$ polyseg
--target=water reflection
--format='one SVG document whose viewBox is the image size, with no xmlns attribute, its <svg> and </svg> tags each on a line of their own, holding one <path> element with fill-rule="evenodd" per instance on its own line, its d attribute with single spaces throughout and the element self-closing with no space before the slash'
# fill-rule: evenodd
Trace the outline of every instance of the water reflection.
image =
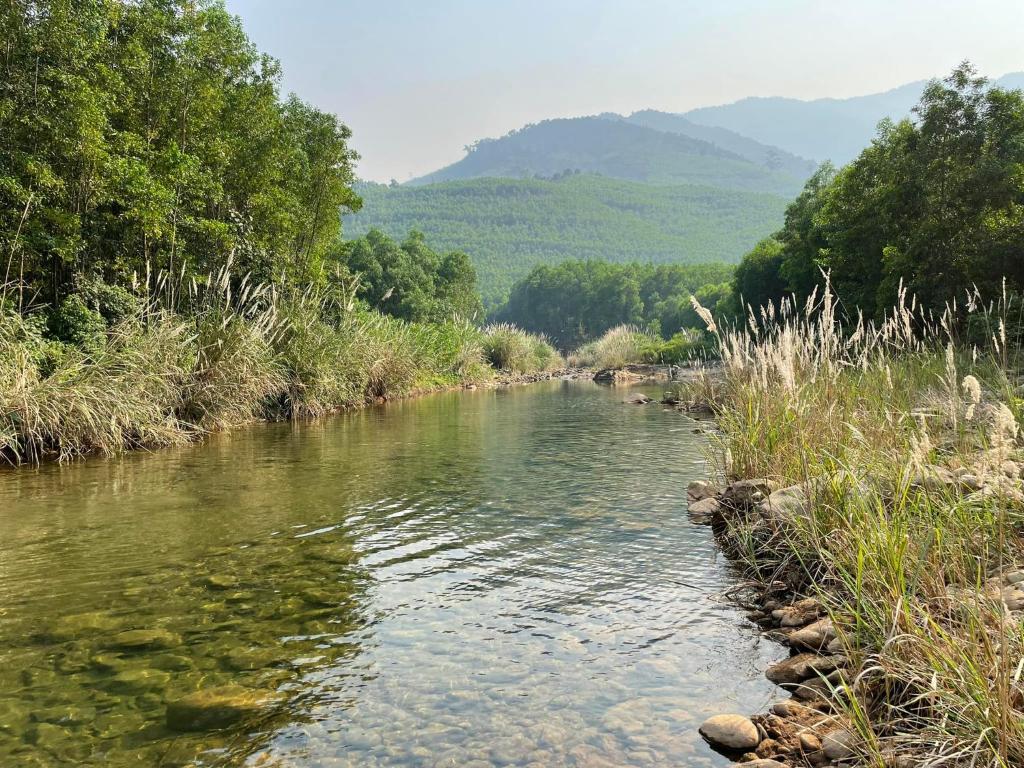
<svg viewBox="0 0 1024 768">
<path fill-rule="evenodd" d="M 696 736 L 695 725 L 707 714 L 725 707 L 753 711 L 771 694 L 760 672 L 775 648 L 759 648 L 755 635 L 739 630 L 734 610 L 708 598 L 730 578 L 702 530 L 688 525 L 681 499 L 687 481 L 702 474 L 702 447 L 686 418 L 654 407 L 623 406 L 616 392 L 580 382 L 435 396 L 313 424 L 257 426 L 189 449 L 0 474 L 0 764 L 373 766 L 378 765 L 720 765 Z M 166 723 L 167 701 L 224 688 L 268 694 L 268 700 L 210 731 L 180 732 Z"/>
</svg>

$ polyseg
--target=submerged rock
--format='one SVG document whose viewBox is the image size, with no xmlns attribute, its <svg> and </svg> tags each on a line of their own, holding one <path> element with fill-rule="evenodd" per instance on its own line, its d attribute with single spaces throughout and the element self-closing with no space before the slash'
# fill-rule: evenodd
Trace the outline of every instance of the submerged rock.
<svg viewBox="0 0 1024 768">
<path fill-rule="evenodd" d="M 652 398 L 640 393 L 635 393 L 628 396 L 623 400 L 624 404 L 643 405 L 652 402 Z"/>
<path fill-rule="evenodd" d="M 63 642 L 102 632 L 109 632 L 118 629 L 121 625 L 118 619 L 108 614 L 100 612 L 87 612 L 61 617 L 45 634 L 47 639 L 58 642 Z"/>
<path fill-rule="evenodd" d="M 233 685 L 228 685 L 199 691 L 167 703 L 166 725 L 173 730 L 182 732 L 214 730 L 228 727 L 246 719 L 260 714 L 275 702 L 278 697 Z"/>
<path fill-rule="evenodd" d="M 162 629 L 139 629 L 120 632 L 108 640 L 107 647 L 126 651 L 150 649 L 165 649 L 175 647 L 181 644 L 181 637 L 175 633 Z"/>
<path fill-rule="evenodd" d="M 742 750 L 751 749 L 757 746 L 761 739 L 758 729 L 750 719 L 744 716 L 736 714 L 720 714 L 707 719 L 699 728 L 700 734 L 708 741 L 714 745 L 730 750 Z"/>
</svg>

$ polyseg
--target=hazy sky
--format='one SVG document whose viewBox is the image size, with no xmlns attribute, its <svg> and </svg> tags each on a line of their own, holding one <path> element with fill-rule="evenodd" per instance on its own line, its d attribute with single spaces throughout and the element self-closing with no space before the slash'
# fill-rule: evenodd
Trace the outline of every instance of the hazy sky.
<svg viewBox="0 0 1024 768">
<path fill-rule="evenodd" d="M 963 59 L 970 59 L 990 78 L 1024 69 L 1024 0 L 583 0 L 225 0 L 259 48 L 282 60 L 285 90 L 337 114 L 353 129 L 360 178 L 403 181 L 461 158 L 463 145 L 545 118 L 653 108 L 670 111 L 729 102 L 746 96 L 843 97 L 885 90 L 909 81 L 944 75 Z"/>
</svg>

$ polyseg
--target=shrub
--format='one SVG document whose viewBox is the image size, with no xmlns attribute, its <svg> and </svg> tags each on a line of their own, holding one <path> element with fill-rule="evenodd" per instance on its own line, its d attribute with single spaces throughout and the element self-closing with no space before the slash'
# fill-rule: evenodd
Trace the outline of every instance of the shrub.
<svg viewBox="0 0 1024 768">
<path fill-rule="evenodd" d="M 488 362 L 497 369 L 521 373 L 551 369 L 559 366 L 563 361 L 555 349 L 544 337 L 528 333 L 510 324 L 501 323 L 488 326 L 483 333 L 483 349 Z"/>
<path fill-rule="evenodd" d="M 590 367 L 602 369 L 622 367 L 631 364 L 651 362 L 651 349 L 660 341 L 652 334 L 629 325 L 621 325 L 607 331 L 602 337 L 583 346 L 570 355 L 570 362 L 575 366 Z"/>
</svg>

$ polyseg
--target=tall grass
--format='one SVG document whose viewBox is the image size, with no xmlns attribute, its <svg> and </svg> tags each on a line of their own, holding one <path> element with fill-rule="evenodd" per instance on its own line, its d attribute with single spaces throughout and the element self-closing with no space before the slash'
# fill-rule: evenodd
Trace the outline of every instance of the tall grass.
<svg viewBox="0 0 1024 768">
<path fill-rule="evenodd" d="M 228 267 L 200 281 L 175 281 L 167 276 L 147 276 L 134 310 L 81 345 L 51 340 L 41 315 L 23 315 L 0 294 L 0 459 L 16 463 L 178 443 L 252 419 L 316 417 L 335 410 L 457 383 L 486 380 L 494 374 L 489 359 L 522 372 L 549 368 L 559 358 L 548 343 L 510 327 L 485 332 L 459 319 L 437 324 L 409 323 L 356 306 L 350 287 L 330 293 L 320 290 L 282 296 L 265 286 L 231 283 Z M 507 356 L 493 355 L 500 337 L 522 341 L 521 347 L 507 344 Z"/>
<path fill-rule="evenodd" d="M 507 323 L 490 325 L 484 329 L 481 341 L 484 355 L 489 363 L 496 369 L 512 372 L 522 373 L 555 369 L 563 364 L 562 358 L 551 344 L 543 336 L 529 333 Z"/>
<path fill-rule="evenodd" d="M 570 355 L 570 363 L 575 366 L 605 369 L 618 368 L 631 364 L 650 362 L 651 350 L 659 340 L 654 335 L 630 325 L 621 325 L 609 330 L 599 338 L 582 346 Z"/>
<path fill-rule="evenodd" d="M 788 520 L 755 518 L 734 524 L 751 573 L 767 581 L 782 580 L 799 591 L 821 594 L 857 667 L 845 692 L 846 716 L 863 736 L 862 760 L 872 766 L 892 765 L 895 754 L 910 754 L 919 765 L 1011 766 L 1024 764 L 1024 634 L 1020 615 L 1001 599 L 999 574 L 1024 564 L 1021 536 L 1024 508 L 1017 420 L 1021 403 L 1012 374 L 1014 369 L 999 308 L 983 317 L 977 295 L 950 306 L 940 317 L 926 312 L 904 296 L 882 323 L 841 319 L 829 287 L 798 309 L 792 301 L 751 313 L 746 328 L 722 329 L 695 303 L 717 340 L 724 366 L 691 385 L 690 397 L 712 404 L 722 431 L 715 455 L 728 477 L 768 477 L 783 486 L 800 485 L 809 499 L 807 513 Z M 962 343 L 956 330 L 980 322 L 991 327 L 990 344 L 985 350 Z"/>
</svg>

